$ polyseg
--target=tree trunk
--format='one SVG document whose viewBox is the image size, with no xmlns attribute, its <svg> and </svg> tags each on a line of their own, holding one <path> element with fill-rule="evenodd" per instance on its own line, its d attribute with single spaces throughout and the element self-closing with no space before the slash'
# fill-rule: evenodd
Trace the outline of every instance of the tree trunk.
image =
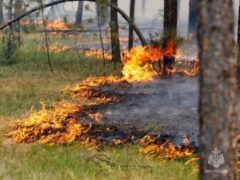
<svg viewBox="0 0 240 180">
<path fill-rule="evenodd" d="M 13 16 L 14 19 L 18 17 L 22 14 L 23 14 L 24 10 L 23 12 L 23 0 L 16 0 L 14 5 L 14 9 Z M 13 30 L 15 34 L 16 33 L 15 35 L 16 45 L 20 46 L 21 42 L 21 33 L 20 33 L 21 31 L 20 26 L 21 26 L 19 22 L 18 22 L 13 26 Z"/>
<path fill-rule="evenodd" d="M 166 48 L 170 41 L 175 41 L 177 34 L 177 28 L 178 10 L 178 0 L 164 0 L 164 36 L 162 48 Z M 175 59 L 174 54 L 172 55 L 163 57 L 163 72 L 162 72 L 164 76 L 169 75 L 168 70 L 170 70 L 174 67 L 175 61 Z"/>
<path fill-rule="evenodd" d="M 117 11 L 113 8 L 111 8 L 111 20 L 110 24 L 111 30 L 111 39 L 112 55 L 112 60 L 114 61 L 114 65 L 116 68 L 116 63 L 119 62 L 121 62 L 120 47 L 119 37 L 118 20 L 118 16 Z M 118 0 L 110 0 L 110 3 L 116 6 L 118 6 Z"/>
<path fill-rule="evenodd" d="M 3 0 L 0 0 L 0 26 L 3 22 Z"/>
<path fill-rule="evenodd" d="M 193 33 L 195 34 L 197 29 L 198 19 L 198 14 L 197 7 L 198 9 L 197 5 L 199 0 L 190 0 L 189 5 L 189 18 L 188 33 Z"/>
<path fill-rule="evenodd" d="M 96 3 L 96 6 L 100 6 L 96 8 L 99 10 L 96 12 L 100 13 L 98 14 L 99 18 L 99 23 L 101 27 L 106 25 L 107 23 L 107 22 L 109 15 L 109 8 L 106 4 L 108 3 L 108 0 L 97 0 L 100 2 Z"/>
<path fill-rule="evenodd" d="M 135 0 L 131 0 L 130 3 L 130 15 L 131 23 L 134 23 L 135 15 Z M 133 47 L 134 33 L 132 26 L 129 26 L 129 39 L 128 46 L 129 52 L 132 47 Z"/>
<path fill-rule="evenodd" d="M 7 44 L 6 55 L 6 59 L 9 60 L 12 54 L 14 47 L 13 49 L 13 44 L 12 40 L 13 36 L 13 26 L 11 25 L 9 26 L 8 39 Z M 13 0 L 9 0 L 8 7 L 8 17 L 9 21 L 11 21 L 13 17 Z"/>
<path fill-rule="evenodd" d="M 236 69 L 237 65 L 236 48 L 234 37 L 234 23 L 233 0 L 201 0 L 199 8 L 199 28 L 198 32 L 200 67 L 200 101 L 199 105 L 200 125 L 200 180 L 215 179 L 236 179 L 236 142 L 235 142 L 237 122 L 237 113 L 236 109 L 237 89 Z"/>
<path fill-rule="evenodd" d="M 23 4 L 22 0 L 16 0 L 14 6 L 14 11 L 13 18 L 15 19 L 16 18 L 23 13 Z"/>
<path fill-rule="evenodd" d="M 177 29 L 177 24 L 178 10 L 177 12 L 178 6 L 178 0 L 164 0 L 164 34 L 165 36 L 176 37 Z"/>
<path fill-rule="evenodd" d="M 79 1 L 78 3 L 78 7 L 76 15 L 75 24 L 76 25 L 81 25 L 82 23 L 83 8 L 84 6 L 83 5 L 83 1 Z"/>
</svg>

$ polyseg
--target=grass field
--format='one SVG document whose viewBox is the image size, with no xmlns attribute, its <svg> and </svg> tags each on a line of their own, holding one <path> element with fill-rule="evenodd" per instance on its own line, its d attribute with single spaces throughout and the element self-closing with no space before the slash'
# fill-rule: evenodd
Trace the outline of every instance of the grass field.
<svg viewBox="0 0 240 180">
<path fill-rule="evenodd" d="M 75 144 L 56 146 L 51 146 L 32 144 L 15 144 L 3 136 L 7 131 L 11 122 L 26 115 L 32 106 L 38 110 L 40 101 L 44 101 L 48 104 L 61 100 L 62 97 L 61 90 L 67 85 L 73 84 L 86 78 L 91 75 L 94 76 L 103 75 L 104 68 L 107 74 L 120 74 L 120 67 L 114 72 L 112 63 L 108 62 L 105 68 L 100 60 L 89 59 L 85 58 L 81 53 L 70 51 L 56 54 L 52 54 L 52 61 L 54 72 L 50 73 L 45 53 L 37 51 L 25 47 L 13 55 L 13 64 L 7 64 L 1 63 L 0 68 L 0 136 L 0 179 L 14 179 L 18 180 L 35 179 L 39 180 L 54 179 L 152 179 L 166 179 L 170 180 L 181 179 L 197 179 L 198 175 L 198 164 L 184 165 L 184 161 L 180 160 L 168 161 L 161 159 L 144 156 L 140 153 L 138 145 L 129 145 L 122 147 L 107 147 L 103 150 L 99 152 L 93 149 L 88 149 Z M 108 161 L 95 161 L 94 156 L 103 155 L 108 158 Z"/>
</svg>

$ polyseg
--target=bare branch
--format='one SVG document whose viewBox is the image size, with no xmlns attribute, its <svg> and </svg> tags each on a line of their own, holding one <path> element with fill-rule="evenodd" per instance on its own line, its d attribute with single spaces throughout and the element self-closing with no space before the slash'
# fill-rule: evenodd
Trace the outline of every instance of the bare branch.
<svg viewBox="0 0 240 180">
<path fill-rule="evenodd" d="M 96 2 L 96 0 L 59 0 L 47 4 L 43 4 L 43 5 L 32 9 L 28 11 L 16 18 L 10 21 L 4 25 L 0 27 L 0 30 L 2 30 L 10 25 L 11 25 L 16 22 L 29 15 L 30 14 L 40 10 L 46 8 L 59 4 L 67 2 L 84 1 L 92 2 Z M 133 23 L 131 23 L 131 21 L 128 15 L 121 9 L 116 6 L 112 5 L 108 3 L 106 5 L 111 7 L 115 9 L 128 23 L 134 30 L 138 36 L 143 46 L 147 46 L 147 43 L 143 35 L 137 26 Z"/>
</svg>

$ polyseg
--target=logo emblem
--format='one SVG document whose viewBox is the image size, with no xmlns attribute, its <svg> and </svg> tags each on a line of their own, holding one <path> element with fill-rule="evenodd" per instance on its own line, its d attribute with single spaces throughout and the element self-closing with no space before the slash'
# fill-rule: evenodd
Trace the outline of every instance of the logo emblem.
<svg viewBox="0 0 240 180">
<path fill-rule="evenodd" d="M 224 164 L 225 160 L 224 162 L 224 157 L 220 150 L 217 148 L 215 148 L 211 153 L 209 156 L 208 160 L 208 164 L 211 165 L 216 169 L 217 168 L 223 164 Z"/>
</svg>

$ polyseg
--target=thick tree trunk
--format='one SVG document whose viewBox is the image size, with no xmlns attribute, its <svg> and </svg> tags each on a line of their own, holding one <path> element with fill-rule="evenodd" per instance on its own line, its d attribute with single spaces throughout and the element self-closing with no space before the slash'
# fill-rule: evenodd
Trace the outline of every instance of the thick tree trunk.
<svg viewBox="0 0 240 180">
<path fill-rule="evenodd" d="M 118 16 L 117 11 L 113 8 L 111 8 L 111 20 L 110 24 L 111 30 L 111 40 L 112 54 L 112 58 L 114 62 L 116 68 L 116 63 L 119 62 L 121 62 L 120 45 L 119 38 L 118 19 Z M 116 6 L 118 6 L 118 0 L 110 0 L 110 3 Z"/>
<path fill-rule="evenodd" d="M 135 15 L 135 0 L 131 0 L 130 3 L 130 18 L 132 23 L 134 23 Z M 134 33 L 132 26 L 129 26 L 129 37 L 128 48 L 129 50 L 133 47 Z"/>
<path fill-rule="evenodd" d="M 197 29 L 198 19 L 198 10 L 197 12 L 198 5 L 198 1 L 200 0 L 190 0 L 189 5 L 189 18 L 188 33 L 193 33 L 195 34 Z"/>
<path fill-rule="evenodd" d="M 78 3 L 78 7 L 76 15 L 75 24 L 76 25 L 81 25 L 82 23 L 83 8 L 84 6 L 83 5 L 83 1 L 79 1 Z"/>
<path fill-rule="evenodd" d="M 164 0 L 164 35 L 167 36 L 176 37 L 177 29 L 177 24 L 178 10 L 177 12 L 178 6 L 178 0 Z"/>
<path fill-rule="evenodd" d="M 236 50 L 236 46 L 234 38 L 234 23 L 233 0 L 201 0 L 200 5 L 198 39 L 199 43 L 200 73 L 200 101 L 199 105 L 200 123 L 200 179 L 204 180 L 211 179 L 236 179 L 236 142 L 235 144 L 237 115 L 236 106 L 237 79 L 236 70 L 237 65 Z"/>
<path fill-rule="evenodd" d="M 3 0 L 0 0 L 0 26 L 3 22 Z"/>
<path fill-rule="evenodd" d="M 178 10 L 178 0 L 164 0 L 164 32 L 163 47 L 161 48 L 166 48 L 170 41 L 174 42 L 176 38 L 177 34 L 177 28 Z M 167 56 L 163 58 L 163 75 L 165 76 L 169 74 L 168 72 L 173 68 L 175 63 L 175 59 L 174 54 L 173 55 Z"/>
</svg>

